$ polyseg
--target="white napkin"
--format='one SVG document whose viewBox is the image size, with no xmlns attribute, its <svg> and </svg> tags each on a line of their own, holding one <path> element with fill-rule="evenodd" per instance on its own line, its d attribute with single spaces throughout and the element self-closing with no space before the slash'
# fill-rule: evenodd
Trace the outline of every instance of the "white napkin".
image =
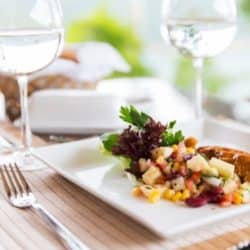
<svg viewBox="0 0 250 250">
<path fill-rule="evenodd" d="M 40 71 L 30 76 L 33 78 L 40 76 L 58 74 L 62 74 L 71 78 L 77 80 L 81 82 L 91 82 L 95 83 L 96 81 L 101 79 L 109 75 L 114 71 L 125 72 L 130 72 L 130 67 L 117 50 L 109 44 L 100 42 L 86 42 L 75 48 L 77 57 L 79 61 L 78 64 L 69 60 L 59 58 L 44 70 Z"/>
<path fill-rule="evenodd" d="M 76 50 L 77 52 L 77 56 L 80 62 L 79 66 L 81 70 L 80 79 L 86 81 L 94 82 L 101 79 L 115 71 L 128 73 L 130 71 L 130 67 L 128 64 L 116 49 L 110 45 L 106 43 L 96 42 L 89 42 L 84 44 Z"/>
<path fill-rule="evenodd" d="M 45 69 L 34 74 L 32 74 L 30 75 L 30 79 L 33 79 L 42 76 L 52 75 L 56 75 L 59 74 L 64 75 L 72 79 L 79 80 L 80 73 L 80 69 L 78 65 L 74 62 L 69 60 L 58 58 L 55 61 Z"/>
</svg>

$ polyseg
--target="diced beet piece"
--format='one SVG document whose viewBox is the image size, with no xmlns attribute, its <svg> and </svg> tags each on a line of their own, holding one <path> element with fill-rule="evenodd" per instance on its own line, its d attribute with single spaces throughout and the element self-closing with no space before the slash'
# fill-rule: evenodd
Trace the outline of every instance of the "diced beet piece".
<svg viewBox="0 0 250 250">
<path fill-rule="evenodd" d="M 213 194 L 209 192 L 207 192 L 206 195 L 208 199 L 209 203 L 220 203 L 223 199 L 223 195 L 221 194 Z"/>
<path fill-rule="evenodd" d="M 223 188 L 218 186 L 219 187 L 214 186 L 212 188 L 211 186 L 210 192 L 214 193 L 215 194 L 223 194 L 224 193 Z"/>
<path fill-rule="evenodd" d="M 208 198 L 209 203 L 220 203 L 223 199 L 224 193 L 222 188 L 220 187 L 212 187 L 210 190 L 206 191 L 204 195 Z"/>
<path fill-rule="evenodd" d="M 171 173 L 167 175 L 166 179 L 169 181 L 176 179 L 181 176 L 180 173 L 176 172 L 171 172 Z"/>
<path fill-rule="evenodd" d="M 175 160 L 177 156 L 177 152 L 175 150 L 171 155 L 171 159 Z"/>
<path fill-rule="evenodd" d="M 208 202 L 208 198 L 203 194 L 200 195 L 196 197 L 192 197 L 186 200 L 186 204 L 190 207 L 201 207 L 207 204 Z"/>
</svg>

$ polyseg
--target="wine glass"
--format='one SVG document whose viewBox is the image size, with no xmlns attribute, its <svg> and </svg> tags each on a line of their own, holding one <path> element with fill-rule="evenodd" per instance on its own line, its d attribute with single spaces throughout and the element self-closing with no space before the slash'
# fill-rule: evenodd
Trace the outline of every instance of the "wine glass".
<svg viewBox="0 0 250 250">
<path fill-rule="evenodd" d="M 21 120 L 22 148 L 24 159 L 30 156 L 30 153 L 32 141 L 28 110 L 28 79 L 29 75 L 46 67 L 54 61 L 59 54 L 63 46 L 64 32 L 62 22 L 62 15 L 61 6 L 59 0 L 26 0 L 22 1 L 12 0 L 0 0 L 0 7 L 1 11 L 0 22 L 0 71 L 6 74 L 16 77 L 19 86 L 20 92 Z"/>
<path fill-rule="evenodd" d="M 235 0 L 165 0 L 163 4 L 163 21 L 161 29 L 164 39 L 169 40 L 174 47 L 183 55 L 192 58 L 193 65 L 196 71 L 195 104 L 195 113 L 198 120 L 202 119 L 202 75 L 204 59 L 207 58 L 213 57 L 221 52 L 230 45 L 236 32 L 236 25 L 237 13 Z"/>
</svg>

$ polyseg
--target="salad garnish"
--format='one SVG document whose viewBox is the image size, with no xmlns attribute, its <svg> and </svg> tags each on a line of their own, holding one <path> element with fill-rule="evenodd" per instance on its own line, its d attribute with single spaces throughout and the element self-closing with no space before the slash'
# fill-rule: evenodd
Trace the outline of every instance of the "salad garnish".
<svg viewBox="0 0 250 250">
<path fill-rule="evenodd" d="M 155 120 L 149 115 L 143 112 L 138 111 L 134 106 L 129 106 L 120 108 L 120 118 L 129 125 L 120 133 L 109 134 L 102 137 L 102 143 L 105 150 L 114 156 L 124 159 L 127 164 L 125 170 L 136 177 L 137 183 L 133 190 L 133 194 L 137 197 L 145 197 L 150 203 L 155 203 L 162 198 L 174 202 L 183 203 L 190 207 L 199 207 L 211 203 L 218 204 L 223 207 L 227 207 L 233 204 L 237 205 L 250 202 L 250 183 L 246 181 L 242 177 L 242 173 L 237 175 L 237 167 L 229 160 L 211 155 L 211 150 L 206 150 L 197 147 L 199 141 L 194 137 L 184 137 L 182 130 L 175 130 L 176 121 L 172 121 L 164 125 L 160 122 Z"/>
</svg>

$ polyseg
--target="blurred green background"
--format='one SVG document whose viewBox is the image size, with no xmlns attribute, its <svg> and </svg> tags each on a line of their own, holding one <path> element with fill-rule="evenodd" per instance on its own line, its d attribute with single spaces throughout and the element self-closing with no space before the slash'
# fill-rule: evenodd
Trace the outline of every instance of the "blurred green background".
<svg viewBox="0 0 250 250">
<path fill-rule="evenodd" d="M 124 57 L 132 67 L 132 71 L 128 74 L 115 74 L 109 77 L 132 76 L 157 76 L 166 78 L 180 89 L 186 91 L 190 91 L 194 78 L 194 72 L 190 60 L 182 57 L 161 39 L 160 33 L 161 11 L 161 1 L 154 2 L 147 0 L 131 0 L 127 1 L 113 0 L 107 1 L 97 1 L 89 2 L 84 11 L 80 11 L 70 16 L 67 21 L 67 27 L 66 38 L 68 43 L 78 43 L 86 41 L 100 41 L 107 42 L 114 46 Z M 250 17 L 250 0 L 239 0 L 239 30 L 235 41 L 230 49 L 217 58 L 208 60 L 205 65 L 204 76 L 205 88 L 210 93 L 220 95 L 223 93 L 230 98 L 233 93 L 233 88 L 228 86 L 237 81 L 244 86 L 242 92 L 249 92 L 250 88 L 246 87 L 246 82 L 250 80 L 248 70 L 238 65 L 233 65 L 234 58 L 241 56 L 244 64 L 245 62 L 246 53 L 242 55 L 248 40 Z M 66 15 L 69 10 L 69 2 L 65 8 Z"/>
</svg>

